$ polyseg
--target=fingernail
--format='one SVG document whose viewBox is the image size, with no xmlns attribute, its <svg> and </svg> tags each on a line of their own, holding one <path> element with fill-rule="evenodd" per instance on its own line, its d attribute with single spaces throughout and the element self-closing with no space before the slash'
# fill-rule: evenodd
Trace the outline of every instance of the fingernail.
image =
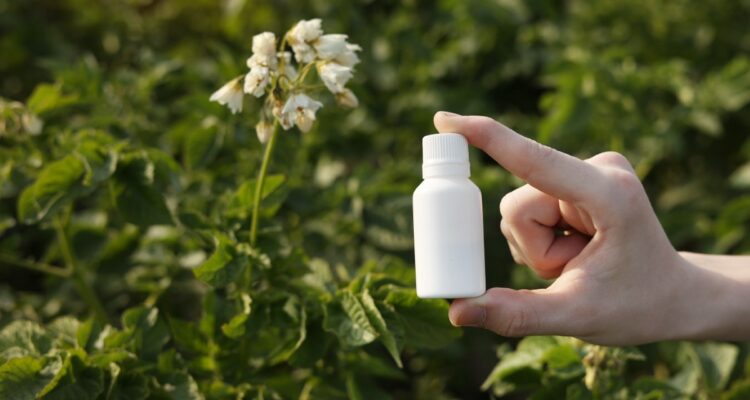
<svg viewBox="0 0 750 400">
<path fill-rule="evenodd" d="M 440 111 L 440 113 L 443 117 L 450 118 L 459 117 L 460 115 L 455 113 L 444 111 Z"/>
<path fill-rule="evenodd" d="M 455 326 L 483 327 L 486 319 L 486 311 L 485 307 L 478 305 L 465 305 L 457 315 L 449 315 L 450 322 Z"/>
</svg>

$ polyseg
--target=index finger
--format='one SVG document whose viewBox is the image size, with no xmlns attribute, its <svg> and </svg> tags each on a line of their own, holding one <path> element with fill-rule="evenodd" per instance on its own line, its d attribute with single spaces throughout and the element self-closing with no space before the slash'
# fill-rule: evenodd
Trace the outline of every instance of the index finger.
<svg viewBox="0 0 750 400">
<path fill-rule="evenodd" d="M 437 112 L 434 118 L 434 123 L 439 132 L 456 132 L 465 136 L 469 143 L 481 149 L 509 171 L 539 190 L 559 199 L 575 203 L 589 202 L 599 200 L 603 194 L 601 189 L 604 185 L 604 177 L 597 168 L 575 157 L 546 146 L 519 134 L 509 128 L 490 118 L 481 116 L 465 116 L 444 112 Z"/>
</svg>

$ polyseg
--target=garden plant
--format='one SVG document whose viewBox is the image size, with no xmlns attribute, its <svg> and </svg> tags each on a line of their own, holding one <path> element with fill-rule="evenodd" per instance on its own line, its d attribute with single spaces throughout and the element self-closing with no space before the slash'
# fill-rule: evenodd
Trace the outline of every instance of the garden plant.
<svg viewBox="0 0 750 400">
<path fill-rule="evenodd" d="M 740 342 L 663 342 L 634 347 L 601 347 L 566 337 L 503 338 L 487 332 L 453 327 L 448 320 L 448 300 L 417 298 L 414 279 L 411 194 L 421 179 L 421 137 L 433 132 L 432 115 L 439 109 L 492 116 L 542 142 L 583 158 L 610 149 L 630 158 L 673 245 L 680 250 L 741 254 L 750 248 L 750 2 L 722 0 L 709 2 L 629 0 L 583 1 L 408 1 L 327 0 L 299 1 L 125 0 L 0 0 L 0 399 L 448 399 L 452 398 L 617 399 L 750 399 L 750 346 Z M 535 288 L 550 284 L 513 262 L 498 227 L 500 197 L 522 183 L 477 151 L 472 154 L 472 178 L 483 192 L 488 286 Z"/>
</svg>

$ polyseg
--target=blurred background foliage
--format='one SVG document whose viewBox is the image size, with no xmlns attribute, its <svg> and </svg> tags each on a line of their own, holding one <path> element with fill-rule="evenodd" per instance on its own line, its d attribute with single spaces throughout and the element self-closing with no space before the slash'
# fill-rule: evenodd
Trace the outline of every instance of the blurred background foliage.
<svg viewBox="0 0 750 400">
<path fill-rule="evenodd" d="M 611 149 L 628 156 L 645 185 L 660 219 L 677 250 L 740 254 L 750 249 L 750 1 L 626 0 L 583 1 L 457 0 L 417 1 L 314 0 L 310 1 L 194 0 L 0 0 L 0 94 L 5 100 L 0 145 L 0 252 L 34 259 L 56 260 L 53 232 L 42 226 L 25 226 L 17 215 L 18 196 L 42 164 L 64 157 L 80 138 L 72 132 L 92 128 L 102 130 L 127 146 L 159 149 L 176 160 L 172 174 L 156 183 L 185 225 L 191 214 L 217 221 L 238 185 L 254 178 L 262 150 L 253 130 L 259 105 L 247 98 L 244 113 L 236 115 L 206 99 L 219 85 L 244 71 L 252 35 L 268 30 L 281 34 L 299 19 L 321 17 L 326 32 L 343 32 L 363 47 L 353 86 L 362 106 L 348 113 L 325 106 L 314 129 L 304 136 L 293 130 L 282 133 L 270 171 L 288 176 L 275 221 L 266 226 L 266 238 L 283 231 L 284 239 L 346 278 L 371 259 L 411 266 L 411 193 L 420 180 L 420 138 L 434 130 L 431 121 L 435 110 L 488 115 L 537 140 L 584 158 Z M 102 197 L 85 200 L 70 228 L 75 252 L 96 266 L 96 287 L 111 313 L 147 301 L 153 293 L 170 289 L 174 294 L 197 292 L 192 276 L 178 273 L 209 257 L 196 240 L 173 231 L 137 230 L 106 211 Z M 479 389 L 498 359 L 514 341 L 467 329 L 461 339 L 437 349 L 406 352 L 405 368 L 411 378 L 378 382 L 381 388 L 405 398 L 484 398 Z M 734 385 L 740 391 L 747 368 L 745 346 L 684 350 L 681 343 L 644 346 L 645 361 L 635 361 L 623 376 L 673 380 L 689 358 L 715 372 L 685 373 L 672 383 L 692 396 L 712 397 Z M 83 315 L 84 307 L 69 284 L 0 262 L 0 324 L 23 318 L 47 323 L 60 315 Z M 490 286 L 535 287 L 546 284 L 513 263 L 498 229 L 500 197 L 521 183 L 476 151 L 471 171 L 484 196 L 488 279 Z M 547 362 L 537 356 L 522 375 L 524 384 L 504 382 L 513 374 L 500 371 L 484 386 L 499 395 L 518 390 L 518 397 L 549 383 Z M 8 104 L 13 100 L 22 102 L 45 122 L 41 133 L 30 142 L 16 138 L 27 128 Z M 188 319 L 195 317 L 184 302 L 196 296 L 160 298 L 160 306 Z M 557 379 L 581 381 L 583 369 Z M 247 218 L 240 206 L 233 223 Z M 719 362 L 707 355 L 717 348 Z M 528 348 L 555 347 L 546 342 Z M 567 389 L 573 399 L 579 389 Z"/>
</svg>

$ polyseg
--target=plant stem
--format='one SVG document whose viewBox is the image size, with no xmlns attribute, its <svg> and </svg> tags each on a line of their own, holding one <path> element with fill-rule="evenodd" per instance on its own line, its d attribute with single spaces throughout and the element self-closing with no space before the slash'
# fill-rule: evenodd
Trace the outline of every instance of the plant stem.
<svg viewBox="0 0 750 400">
<path fill-rule="evenodd" d="M 250 242 L 251 246 L 255 246 L 257 235 L 257 229 L 259 217 L 260 205 L 262 198 L 263 188 L 270 158 L 274 146 L 279 124 L 278 121 L 275 121 L 270 137 L 266 145 L 263 158 L 256 182 L 254 199 L 253 204 L 252 216 L 250 234 Z"/>
<path fill-rule="evenodd" d="M 68 268 L 55 267 L 51 265 L 22 259 L 19 259 L 7 254 L 0 254 L 0 262 L 10 265 L 45 273 L 64 278 L 70 277 L 72 271 Z"/>
<path fill-rule="evenodd" d="M 62 220 L 58 218 L 55 221 L 55 227 L 61 252 L 66 264 L 66 269 L 70 269 L 72 279 L 76 288 L 80 295 L 94 314 L 95 318 L 100 322 L 105 323 L 107 319 L 105 310 L 92 288 L 86 281 L 83 272 L 79 267 L 73 255 L 65 229 Z"/>
<path fill-rule="evenodd" d="M 295 81 L 296 84 L 300 84 L 303 83 L 307 75 L 312 68 L 312 67 L 316 65 L 316 63 L 315 62 L 311 62 L 303 67 L 302 70 Z"/>
</svg>

